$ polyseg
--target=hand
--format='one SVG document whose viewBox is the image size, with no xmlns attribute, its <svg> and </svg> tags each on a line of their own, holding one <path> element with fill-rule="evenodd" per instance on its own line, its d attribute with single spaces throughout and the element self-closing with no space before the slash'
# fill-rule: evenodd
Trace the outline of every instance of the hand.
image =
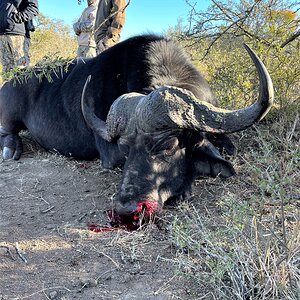
<svg viewBox="0 0 300 300">
<path fill-rule="evenodd" d="M 80 35 L 81 32 L 78 27 L 76 23 L 73 25 L 73 29 L 74 31 L 77 36 Z"/>
</svg>

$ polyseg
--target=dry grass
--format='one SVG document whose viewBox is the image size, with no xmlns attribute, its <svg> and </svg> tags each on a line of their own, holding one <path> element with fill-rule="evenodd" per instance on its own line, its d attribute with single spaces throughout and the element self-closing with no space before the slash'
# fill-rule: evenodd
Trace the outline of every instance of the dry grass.
<svg viewBox="0 0 300 300">
<path fill-rule="evenodd" d="M 100 194 L 103 199 L 110 199 L 109 192 L 97 187 L 99 192 L 89 195 L 88 201 L 96 202 L 87 210 L 69 219 L 73 222 L 58 226 L 58 235 L 69 243 L 76 240 L 76 258 L 92 257 L 89 262 L 103 262 L 105 270 L 92 276 L 98 289 L 107 290 L 107 279 L 113 274 L 117 283 L 121 274 L 128 279 L 137 274 L 144 276 L 145 270 L 154 274 L 169 266 L 175 266 L 176 274 L 168 270 L 169 279 L 160 281 L 151 295 L 159 295 L 168 290 L 173 295 L 171 299 L 181 299 L 174 294 L 183 295 L 183 299 L 261 299 L 300 300 L 300 225 L 299 221 L 300 195 L 299 167 L 300 161 L 300 122 L 297 108 L 287 115 L 273 115 L 271 121 L 237 135 L 237 141 L 239 157 L 235 158 L 234 164 L 238 172 L 237 177 L 222 182 L 218 179 L 214 179 L 196 182 L 195 190 L 200 193 L 180 206 L 178 212 L 166 209 L 162 229 L 153 223 L 139 231 L 133 232 L 118 231 L 103 235 L 90 232 L 82 222 L 82 217 L 88 215 L 90 220 L 95 213 L 102 215 L 103 206 L 96 205 Z M 32 142 L 30 136 L 23 133 L 26 155 L 35 155 L 37 165 L 42 160 L 51 160 L 51 164 L 72 170 L 72 174 L 79 175 L 80 181 L 84 181 L 86 176 L 92 174 L 93 184 L 99 184 L 98 177 L 104 180 L 103 172 L 107 172 L 100 168 L 98 162 L 81 162 L 45 152 Z M 36 192 L 34 197 L 44 205 L 43 195 L 35 190 L 35 181 L 27 185 L 28 179 L 20 182 L 19 191 L 23 197 Z M 120 173 L 109 181 L 111 193 L 116 191 Z M 184 293 L 176 290 L 183 281 Z M 91 174 L 87 174 L 81 165 L 86 166 Z M 70 177 L 74 187 L 78 184 Z M 87 283 L 83 282 L 80 286 L 85 287 Z M 48 246 L 44 239 L 42 245 Z M 14 164 L 13 168 L 18 168 L 18 164 Z M 63 287 L 56 290 L 68 289 Z M 47 291 L 43 289 L 37 293 Z M 71 293 L 72 289 L 65 291 Z"/>
<path fill-rule="evenodd" d="M 217 202 L 218 215 L 208 216 L 192 204 L 185 204 L 181 206 L 181 216 L 174 219 L 172 226 L 172 239 L 176 249 L 175 257 L 169 260 L 175 264 L 181 276 L 187 277 L 210 291 L 206 296 L 215 299 L 278 299 L 292 300 L 300 299 L 300 168 L 300 149 L 299 145 L 300 131 L 299 115 L 296 110 L 288 115 L 273 116 L 274 121 L 244 133 L 239 144 L 241 157 L 235 162 L 240 166 L 238 180 L 224 184 L 224 190 Z"/>
</svg>

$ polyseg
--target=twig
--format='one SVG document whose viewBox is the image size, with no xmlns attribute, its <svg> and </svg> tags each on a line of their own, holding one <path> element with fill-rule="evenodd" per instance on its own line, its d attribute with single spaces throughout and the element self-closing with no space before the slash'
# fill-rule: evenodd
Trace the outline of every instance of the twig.
<svg viewBox="0 0 300 300">
<path fill-rule="evenodd" d="M 158 295 L 159 292 L 164 291 L 167 287 L 167 285 L 178 275 L 175 275 L 172 277 L 166 282 L 158 289 L 156 291 L 155 290 L 153 294 L 156 295 Z"/>
<path fill-rule="evenodd" d="M 285 254 L 287 263 L 288 262 L 289 252 L 288 254 L 289 249 L 288 247 L 287 236 L 285 222 L 285 217 L 284 202 L 282 195 L 280 195 L 281 205 L 281 218 L 282 228 L 283 238 L 283 242 L 285 245 L 285 251 L 284 249 L 286 256 Z M 290 268 L 288 268 L 288 278 L 290 285 L 291 288 L 292 286 L 292 280 L 291 275 Z"/>
<path fill-rule="evenodd" d="M 43 293 L 46 291 L 51 290 L 64 290 L 71 293 L 72 292 L 79 292 L 76 290 L 71 290 L 66 287 L 62 286 L 53 286 L 55 287 L 44 288 L 33 293 L 29 295 L 25 296 L 23 296 L 15 298 L 16 300 L 19 299 L 28 299 L 28 298 L 33 299 L 35 299 L 31 297 L 34 296 L 38 294 Z"/>
<path fill-rule="evenodd" d="M 87 213 L 85 213 L 81 215 L 77 220 L 77 222 L 81 222 L 80 221 L 87 216 Z"/>
<path fill-rule="evenodd" d="M 112 258 L 108 255 L 103 252 L 98 250 L 94 245 L 93 247 L 98 254 L 99 252 L 99 254 L 104 256 L 113 262 L 114 265 L 119 269 L 121 269 L 119 264 Z"/>
<path fill-rule="evenodd" d="M 46 213 L 50 211 L 54 208 L 56 207 L 54 206 L 50 206 L 52 207 L 48 207 L 47 209 L 39 211 L 43 214 Z"/>
<path fill-rule="evenodd" d="M 295 118 L 291 132 L 289 133 L 287 138 L 288 142 L 292 142 L 291 141 L 294 135 L 298 121 L 299 121 L 299 114 L 298 112 Z"/>
<path fill-rule="evenodd" d="M 295 32 L 285 41 L 279 46 L 282 48 L 283 48 L 291 42 L 293 41 L 300 36 L 300 28 L 299 30 Z"/>
<path fill-rule="evenodd" d="M 18 242 L 16 242 L 15 245 L 16 252 L 18 255 L 24 262 L 26 265 L 28 263 L 27 259 L 21 254 L 21 251 L 20 251 Z"/>
<path fill-rule="evenodd" d="M 46 204 L 47 204 L 48 207 L 45 212 L 46 212 L 54 208 L 54 207 L 55 206 L 51 207 L 49 202 L 42 197 L 42 195 L 40 196 L 36 196 L 24 191 L 23 188 L 23 183 L 24 175 L 21 180 L 21 188 L 17 188 L 17 190 L 21 193 L 25 195 L 27 195 L 33 198 L 33 199 L 37 199 L 42 201 Z"/>
</svg>

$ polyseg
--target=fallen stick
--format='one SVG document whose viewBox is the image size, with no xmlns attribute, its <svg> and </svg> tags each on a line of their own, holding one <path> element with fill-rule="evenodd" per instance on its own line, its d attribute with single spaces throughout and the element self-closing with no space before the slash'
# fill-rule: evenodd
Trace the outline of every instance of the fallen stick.
<svg viewBox="0 0 300 300">
<path fill-rule="evenodd" d="M 28 263 L 27 259 L 23 256 L 19 248 L 19 245 L 17 241 L 15 244 L 16 253 L 18 254 L 18 255 L 24 262 L 26 265 Z"/>
</svg>

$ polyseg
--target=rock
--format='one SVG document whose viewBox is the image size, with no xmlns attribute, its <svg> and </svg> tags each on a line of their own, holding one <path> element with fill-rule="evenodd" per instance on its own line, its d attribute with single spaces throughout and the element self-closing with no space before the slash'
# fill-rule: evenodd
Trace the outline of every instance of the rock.
<svg viewBox="0 0 300 300">
<path fill-rule="evenodd" d="M 57 298 L 58 294 L 57 291 L 53 291 L 51 292 L 50 292 L 48 296 L 49 296 L 50 299 L 54 299 Z"/>
<path fill-rule="evenodd" d="M 89 278 L 82 278 L 80 281 L 81 285 L 85 287 L 96 287 L 98 283 L 97 284 L 97 280 Z"/>
</svg>

